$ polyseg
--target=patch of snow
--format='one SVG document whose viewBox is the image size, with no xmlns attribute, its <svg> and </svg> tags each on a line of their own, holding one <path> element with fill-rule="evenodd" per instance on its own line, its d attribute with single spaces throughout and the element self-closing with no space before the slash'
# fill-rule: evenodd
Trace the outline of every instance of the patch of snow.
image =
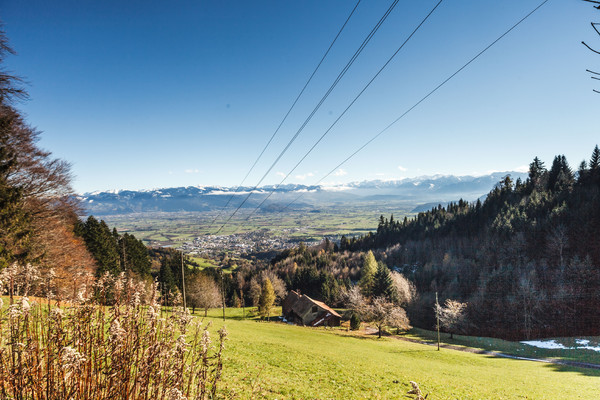
<svg viewBox="0 0 600 400">
<path fill-rule="evenodd" d="M 349 186 L 325 186 L 324 185 L 323 190 L 336 192 L 352 190 L 353 188 Z"/>
<path fill-rule="evenodd" d="M 583 349 L 590 350 L 598 352 L 600 352 L 600 346 L 586 346 L 582 347 L 577 347 L 577 349 Z"/>
<path fill-rule="evenodd" d="M 589 346 L 590 341 L 586 339 L 576 339 L 575 341 L 577 345 L 576 347 L 567 347 L 560 343 L 556 342 L 556 340 L 540 341 L 542 340 L 526 341 L 522 341 L 521 343 L 540 348 L 547 349 L 555 349 L 578 350 L 590 350 L 600 352 L 600 346 Z"/>
<path fill-rule="evenodd" d="M 546 349 L 568 349 L 568 348 L 554 340 L 544 341 L 536 340 L 532 340 L 534 341 L 522 341 L 521 343 L 529 345 L 534 347 Z"/>
</svg>

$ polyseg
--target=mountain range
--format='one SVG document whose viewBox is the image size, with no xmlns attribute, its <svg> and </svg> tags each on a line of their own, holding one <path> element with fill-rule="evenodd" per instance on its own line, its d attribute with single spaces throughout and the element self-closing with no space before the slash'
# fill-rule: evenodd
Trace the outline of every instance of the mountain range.
<svg viewBox="0 0 600 400">
<path fill-rule="evenodd" d="M 510 175 L 515 180 L 519 178 L 524 180 L 527 174 L 519 172 L 497 172 L 482 176 L 466 176 L 438 175 L 387 181 L 374 180 L 334 185 L 314 185 L 288 184 L 277 187 L 266 185 L 255 190 L 251 187 L 190 186 L 136 191 L 128 190 L 120 190 L 86 193 L 79 197 L 87 214 L 104 215 L 149 212 L 208 211 L 223 208 L 230 200 L 229 207 L 238 207 L 252 190 L 253 194 L 243 204 L 242 208 L 254 208 L 260 205 L 263 211 L 274 211 L 283 209 L 291 203 L 290 208 L 295 209 L 325 205 L 333 206 L 351 202 L 355 203 L 403 202 L 415 204 L 415 212 L 430 208 L 438 204 L 461 199 L 472 201 L 486 195 L 505 175 Z M 261 204 L 272 191 L 271 196 Z"/>
</svg>

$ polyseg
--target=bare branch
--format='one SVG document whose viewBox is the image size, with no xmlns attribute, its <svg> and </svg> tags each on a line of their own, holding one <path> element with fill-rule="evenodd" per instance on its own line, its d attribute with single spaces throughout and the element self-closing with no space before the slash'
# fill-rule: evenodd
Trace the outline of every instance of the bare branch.
<svg viewBox="0 0 600 400">
<path fill-rule="evenodd" d="M 583 1 L 591 3 L 598 4 L 597 6 L 593 6 L 595 7 L 593 8 L 600 9 L 600 1 L 590 0 L 583 0 Z"/>
<path fill-rule="evenodd" d="M 588 49 L 598 54 L 600 54 L 600 52 L 595 50 L 589 46 L 583 41 L 581 43 L 585 45 Z"/>
</svg>

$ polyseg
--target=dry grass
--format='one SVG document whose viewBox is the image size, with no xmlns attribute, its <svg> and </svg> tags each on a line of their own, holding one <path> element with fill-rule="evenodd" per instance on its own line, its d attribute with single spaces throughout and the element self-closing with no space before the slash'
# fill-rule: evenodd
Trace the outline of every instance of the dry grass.
<svg viewBox="0 0 600 400">
<path fill-rule="evenodd" d="M 157 292 L 154 287 L 148 293 L 122 276 L 111 283 L 110 289 L 113 305 L 107 307 L 89 300 L 60 307 L 50 302 L 30 302 L 26 296 L 3 308 L 0 318 L 0 398 L 20 400 L 81 399 L 160 399 L 174 400 L 215 398 L 222 371 L 222 356 L 227 333 L 224 327 L 218 331 L 219 337 L 213 346 L 207 325 L 193 321 L 188 312 L 179 307 L 168 313 L 162 312 L 158 302 Z M 95 288 L 99 298 L 106 296 L 109 286 L 101 280 Z M 148 300 L 147 305 L 141 304 L 144 297 Z"/>
</svg>

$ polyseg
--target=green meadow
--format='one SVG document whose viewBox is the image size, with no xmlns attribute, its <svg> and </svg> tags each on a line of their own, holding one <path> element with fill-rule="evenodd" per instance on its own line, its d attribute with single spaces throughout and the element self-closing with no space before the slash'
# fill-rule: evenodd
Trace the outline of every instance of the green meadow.
<svg viewBox="0 0 600 400">
<path fill-rule="evenodd" d="M 363 332 L 348 332 L 343 328 L 313 328 L 293 326 L 278 322 L 262 322 L 252 318 L 242 319 L 242 309 L 227 309 L 225 324 L 229 333 L 225 356 L 224 393 L 244 399 L 403 399 L 409 388 L 409 381 L 417 381 L 424 393 L 429 393 L 428 400 L 456 399 L 546 399 L 550 400 L 569 399 L 598 399 L 600 391 L 600 370 L 586 369 L 529 361 L 507 359 L 446 349 L 437 352 L 436 347 L 399 340 L 393 337 L 376 338 Z M 221 310 L 215 309 L 210 311 L 209 318 L 217 329 L 222 326 Z"/>
<path fill-rule="evenodd" d="M 397 203 L 384 206 L 366 203 L 361 205 L 324 206 L 317 212 L 309 210 L 292 210 L 284 212 L 261 212 L 253 214 L 248 220 L 245 212 L 241 212 L 233 218 L 221 234 L 246 233 L 267 229 L 274 237 L 285 237 L 296 240 L 320 240 L 325 236 L 340 235 L 355 236 L 376 230 L 380 215 L 388 216 L 393 213 L 396 219 L 409 214 L 413 204 Z M 211 224 L 219 212 L 154 212 L 111 215 L 104 215 L 99 217 L 122 232 L 128 232 L 150 245 L 179 247 L 182 243 L 206 234 L 215 234 L 221 223 Z"/>
</svg>

